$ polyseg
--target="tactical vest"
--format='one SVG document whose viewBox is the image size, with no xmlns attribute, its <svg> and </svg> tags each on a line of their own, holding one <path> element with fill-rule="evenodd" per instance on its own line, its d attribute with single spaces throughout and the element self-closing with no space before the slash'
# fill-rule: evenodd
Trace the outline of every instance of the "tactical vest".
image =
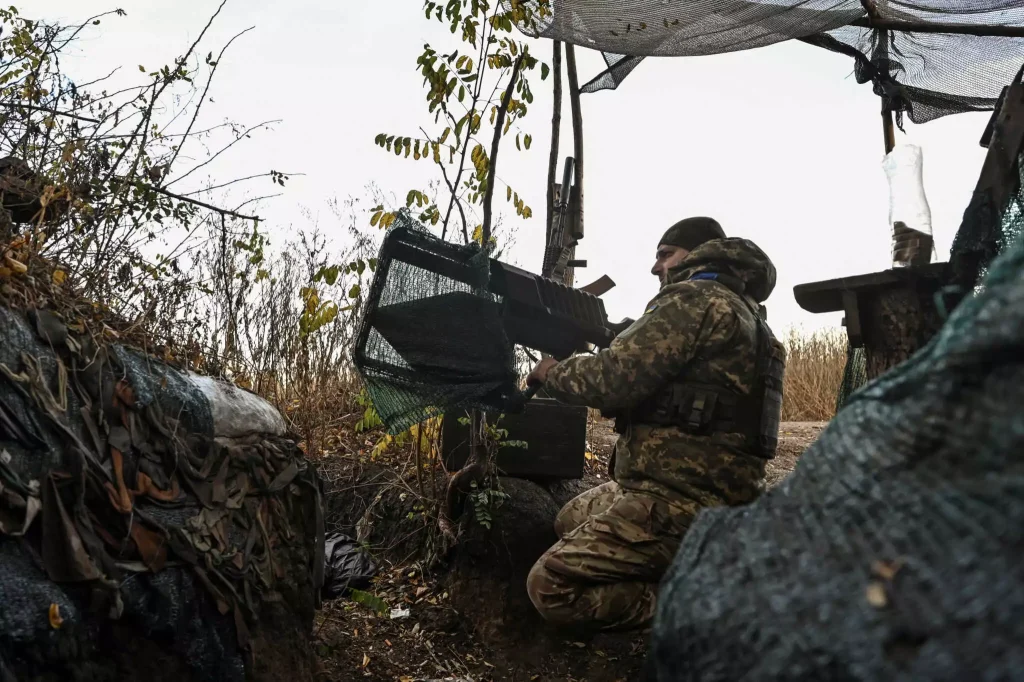
<svg viewBox="0 0 1024 682">
<path fill-rule="evenodd" d="M 772 335 L 766 324 L 764 308 L 745 295 L 743 281 L 731 276 L 713 273 L 701 273 L 689 279 L 714 280 L 736 293 L 752 311 L 757 324 L 757 352 L 754 382 L 749 396 L 717 386 L 682 380 L 672 381 L 661 391 L 627 413 L 616 413 L 616 431 L 623 434 L 629 422 L 660 426 L 674 426 L 687 433 L 704 436 L 719 433 L 739 433 L 744 435 L 748 452 L 766 459 L 775 458 L 781 414 L 784 360 L 771 343 Z"/>
</svg>

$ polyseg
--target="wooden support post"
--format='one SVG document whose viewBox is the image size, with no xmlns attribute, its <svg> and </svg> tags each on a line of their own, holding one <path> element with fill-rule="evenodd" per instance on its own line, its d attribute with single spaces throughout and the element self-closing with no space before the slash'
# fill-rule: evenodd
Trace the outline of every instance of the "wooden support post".
<svg viewBox="0 0 1024 682">
<path fill-rule="evenodd" d="M 892 111 L 886 109 L 883 98 L 882 103 L 883 131 L 885 151 L 886 155 L 893 151 L 895 144 L 895 132 L 894 119 Z"/>
<path fill-rule="evenodd" d="M 561 41 L 553 41 L 552 69 L 553 79 L 553 105 L 551 135 L 547 184 L 547 214 L 545 240 L 546 245 L 550 239 L 554 228 L 555 202 L 555 188 L 559 152 L 562 98 L 562 71 Z"/>
<path fill-rule="evenodd" d="M 582 116 L 580 100 L 580 92 L 575 55 L 573 45 L 567 43 L 565 47 L 566 53 L 567 74 L 569 83 L 572 114 L 575 166 L 575 180 L 573 184 L 574 194 L 569 205 L 575 207 L 570 225 L 572 240 L 578 240 L 583 237 L 584 215 L 584 172 Z M 574 268 L 566 267 L 563 282 L 568 286 L 574 286 Z M 575 256 L 575 247 L 571 248 L 568 259 L 573 260 Z"/>
</svg>

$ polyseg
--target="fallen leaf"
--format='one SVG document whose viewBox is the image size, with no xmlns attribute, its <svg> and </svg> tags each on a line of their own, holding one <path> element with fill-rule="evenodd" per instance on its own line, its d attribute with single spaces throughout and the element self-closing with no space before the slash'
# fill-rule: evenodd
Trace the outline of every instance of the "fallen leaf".
<svg viewBox="0 0 1024 682">
<path fill-rule="evenodd" d="M 63 620 L 60 614 L 59 604 L 51 603 L 48 613 L 48 617 L 50 625 L 53 629 L 58 629 L 62 626 Z"/>
<path fill-rule="evenodd" d="M 399 677 L 399 682 L 413 682 L 414 678 L 410 676 L 406 675 L 404 675 Z"/>
<path fill-rule="evenodd" d="M 586 644 L 582 642 L 572 642 L 571 645 L 580 648 L 585 648 Z"/>
<path fill-rule="evenodd" d="M 390 647 L 392 646 L 392 643 L 387 639 L 385 639 L 385 644 Z"/>
<path fill-rule="evenodd" d="M 866 599 L 871 606 L 879 609 L 884 608 L 887 604 L 887 598 L 884 587 L 880 582 L 872 582 L 867 587 L 865 595 Z"/>
<path fill-rule="evenodd" d="M 875 561 L 872 565 L 872 572 L 875 576 L 887 581 L 891 581 L 903 566 L 904 562 L 900 559 L 895 561 Z"/>
<path fill-rule="evenodd" d="M 360 667 L 365 668 L 370 662 L 370 658 L 365 652 L 364 654 L 362 664 Z"/>
</svg>

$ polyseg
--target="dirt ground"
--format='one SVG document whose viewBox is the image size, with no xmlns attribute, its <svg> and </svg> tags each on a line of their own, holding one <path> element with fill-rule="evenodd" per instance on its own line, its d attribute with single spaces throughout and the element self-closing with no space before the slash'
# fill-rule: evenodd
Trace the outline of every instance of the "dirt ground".
<svg viewBox="0 0 1024 682">
<path fill-rule="evenodd" d="M 483 644 L 451 604 L 440 576 L 425 576 L 417 563 L 391 563 L 382 558 L 381 570 L 369 591 L 381 599 L 376 608 L 344 598 L 326 602 L 318 615 L 314 630 L 321 667 L 320 678 L 331 680 L 389 680 L 405 682 L 444 680 L 451 682 L 520 681 L 614 682 L 637 679 L 645 654 L 645 632 L 582 638 L 552 632 L 546 648 L 526 650 L 521 643 L 507 646 Z M 350 455 L 335 455 L 347 459 L 330 468 L 336 477 L 353 481 L 344 487 L 344 500 L 327 500 L 337 528 L 346 533 L 368 503 L 382 470 L 353 459 Z M 817 438 L 825 423 L 792 422 L 781 424 L 779 453 L 769 464 L 768 485 L 775 486 L 792 471 L 801 453 Z M 609 423 L 597 422 L 587 436 L 591 451 L 584 480 L 589 487 L 607 480 L 607 462 L 615 436 Z"/>
</svg>

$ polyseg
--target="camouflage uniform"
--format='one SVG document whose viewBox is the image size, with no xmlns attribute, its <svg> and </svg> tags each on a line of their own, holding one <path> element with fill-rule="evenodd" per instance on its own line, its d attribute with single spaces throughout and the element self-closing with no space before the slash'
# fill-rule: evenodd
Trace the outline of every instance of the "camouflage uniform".
<svg viewBox="0 0 1024 682">
<path fill-rule="evenodd" d="M 613 481 L 580 495 L 561 510 L 554 526 L 561 539 L 535 563 L 526 584 L 532 601 L 545 619 L 559 624 L 596 626 L 601 629 L 623 629 L 646 625 L 653 614 L 658 585 L 692 519 L 702 507 L 745 504 L 755 499 L 763 488 L 765 460 L 752 454 L 743 435 L 734 433 L 688 434 L 677 427 L 644 424 L 641 416 L 630 420 L 615 446 L 611 468 Z M 553 398 L 610 412 L 627 413 L 672 381 L 698 382 L 748 394 L 754 381 L 758 326 L 750 306 L 720 282 L 691 278 L 702 273 L 724 273 L 745 283 L 745 295 L 758 304 L 766 299 L 775 286 L 775 267 L 755 244 L 745 239 L 717 239 L 698 246 L 674 269 L 641 318 L 599 354 L 573 357 L 550 368 L 544 388 Z M 785 354 L 775 337 L 770 340 L 777 353 Z"/>
</svg>

